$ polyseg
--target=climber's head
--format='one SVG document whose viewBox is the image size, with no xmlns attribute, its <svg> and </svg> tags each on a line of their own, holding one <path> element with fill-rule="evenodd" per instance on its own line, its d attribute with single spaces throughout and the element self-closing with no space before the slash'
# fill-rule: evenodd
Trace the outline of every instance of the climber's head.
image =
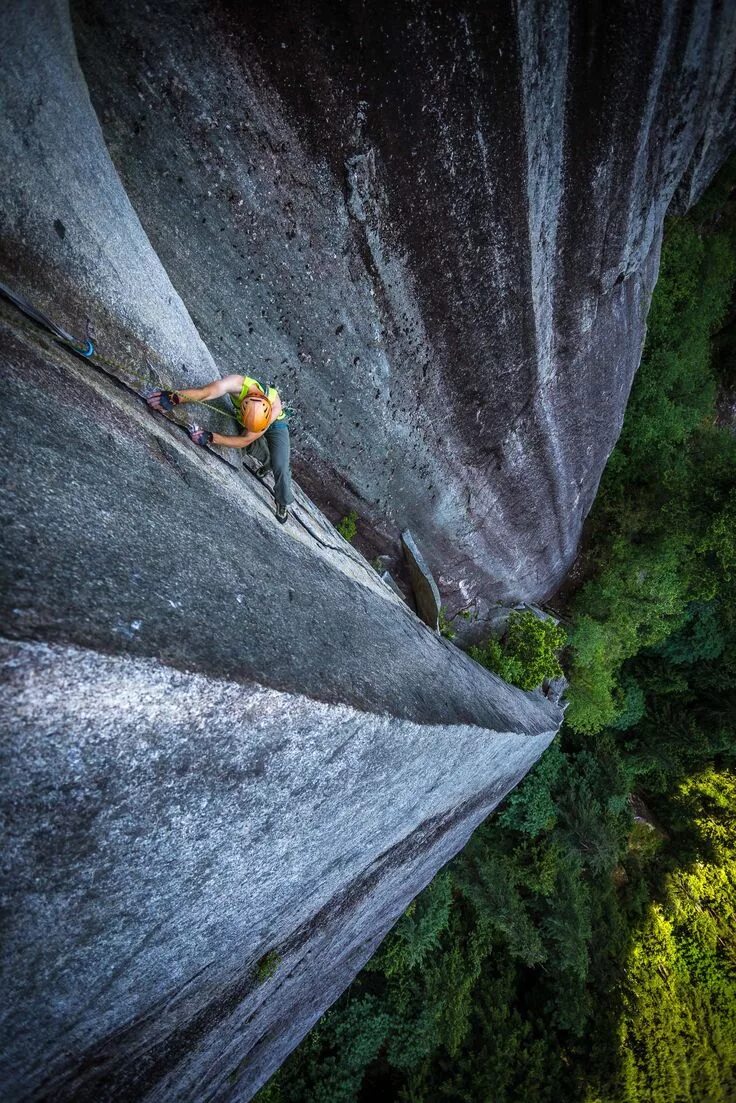
<svg viewBox="0 0 736 1103">
<path fill-rule="evenodd" d="M 241 409 L 242 423 L 248 431 L 260 433 L 268 427 L 271 417 L 271 401 L 262 393 L 253 391 L 246 396 L 242 403 Z"/>
</svg>

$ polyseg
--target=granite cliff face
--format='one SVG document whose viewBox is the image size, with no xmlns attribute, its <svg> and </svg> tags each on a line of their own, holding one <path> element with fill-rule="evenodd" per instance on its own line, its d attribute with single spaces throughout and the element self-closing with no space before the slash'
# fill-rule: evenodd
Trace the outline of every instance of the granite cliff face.
<svg viewBox="0 0 736 1103">
<path fill-rule="evenodd" d="M 11 0 L 0 24 L 3 192 L 0 207 L 0 276 L 77 334 L 88 316 L 96 327 L 97 365 L 71 355 L 0 302 L 3 385 L 2 726 L 4 839 L 3 1097 L 16 1100 L 247 1100 L 354 975 L 404 908 L 545 749 L 563 719 L 558 703 L 510 688 L 424 627 L 299 489 L 295 520 L 278 527 L 267 494 L 231 455 L 196 450 L 179 427 L 150 413 L 138 394 L 148 383 L 199 383 L 221 372 L 262 366 L 300 409 L 294 445 L 301 482 L 326 504 L 355 504 L 385 542 L 409 526 L 458 605 L 543 595 L 564 573 L 618 427 L 641 344 L 663 213 L 674 194 L 685 204 L 703 187 L 732 134 L 734 5 L 670 5 L 658 18 L 637 4 L 614 16 L 537 2 L 483 16 L 481 7 L 291 5 L 288 18 L 264 5 L 73 3 L 72 20 L 63 0 Z"/>
<path fill-rule="evenodd" d="M 489 601 L 542 599 L 556 587 L 570 565 L 605 462 L 617 438 L 644 336 L 649 297 L 656 277 L 662 220 L 674 196 L 684 206 L 700 194 L 736 133 L 736 7 L 733 0 L 614 5 L 532 0 L 517 5 L 314 3 L 162 3 L 74 1 L 72 5 L 81 62 L 111 155 L 145 229 L 222 371 L 263 364 L 300 409 L 295 457 L 302 485 L 341 512 L 354 506 L 384 552 L 407 525 L 416 534 L 441 583 L 448 608 L 473 607 L 483 619 Z"/>
<path fill-rule="evenodd" d="M 539 756 L 561 723 L 558 704 L 508 687 L 425 627 L 299 490 L 294 519 L 280 527 L 266 489 L 243 471 L 241 457 L 196 449 L 179 427 L 151 413 L 137 392 L 162 378 L 203 382 L 218 370 L 135 213 L 109 157 L 80 71 L 65 5 L 48 1 L 32 7 L 17 2 L 0 24 L 3 171 L 0 276 L 78 334 L 87 313 L 95 322 L 98 355 L 93 364 L 63 349 L 2 299 L 0 309 L 4 410 L 0 454 L 3 471 L 2 635 L 3 999 L 2 1098 L 106 1101 L 248 1099 L 352 978 L 409 902 Z"/>
</svg>

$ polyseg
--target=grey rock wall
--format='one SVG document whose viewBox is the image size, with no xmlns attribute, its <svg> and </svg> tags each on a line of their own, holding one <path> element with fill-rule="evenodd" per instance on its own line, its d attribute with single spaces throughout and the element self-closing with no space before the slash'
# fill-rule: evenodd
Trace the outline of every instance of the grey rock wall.
<svg viewBox="0 0 736 1103">
<path fill-rule="evenodd" d="M 136 210 L 223 371 L 252 365 L 271 372 L 301 410 L 295 457 L 303 485 L 339 513 L 354 507 L 376 532 L 376 551 L 385 551 L 410 526 L 427 557 L 450 612 L 471 605 L 483 621 L 490 601 L 539 600 L 553 591 L 570 565 L 606 459 L 617 438 L 644 336 L 664 216 L 674 196 L 678 210 L 694 200 L 735 139 L 736 5 L 732 0 L 592 5 L 586 0 L 538 0 L 490 5 L 478 0 L 446 5 L 297 2 L 293 4 L 170 2 L 145 7 L 135 1 L 72 0 L 81 60 L 110 150 Z"/>
<path fill-rule="evenodd" d="M 7 1 L 0 22 L 0 97 L 3 119 L 1 142 L 3 184 L 0 208 L 0 264 L 7 281 L 73 332 L 82 334 L 86 315 L 95 323 L 100 353 L 145 373 L 145 355 L 177 368 L 188 380 L 204 381 L 216 374 L 214 363 L 143 230 L 109 158 L 78 64 L 66 3 Z"/>
<path fill-rule="evenodd" d="M 196 450 L 178 427 L 152 415 L 135 392 L 147 382 L 190 383 L 244 367 L 270 375 L 301 410 L 294 450 L 302 483 L 335 509 L 354 504 L 387 544 L 410 525 L 449 606 L 476 605 L 544 596 L 565 572 L 620 422 L 641 346 L 665 209 L 696 197 L 733 138 L 734 2 L 596 7 L 535 2 L 505 7 L 343 4 L 74 2 L 74 36 L 64 0 L 9 0 L 0 21 L 1 158 L 0 275 L 77 334 L 91 317 L 104 365 L 74 359 L 0 304 L 2 514 L 3 896 L 3 1098 L 66 1100 L 247 1100 L 348 982 L 408 903 L 542 753 L 562 721 L 556 702 L 506 686 L 423 625 L 299 490 L 294 520 L 278 527 L 268 495 L 232 457 Z"/>
<path fill-rule="evenodd" d="M 214 456 L 195 449 L 183 434 L 94 367 L 16 333 L 1 325 L 6 430 L 0 444 L 4 472 L 0 704 L 3 847 L 3 1098 L 81 1101 L 247 1099 L 352 978 L 403 909 L 544 750 L 562 720 L 559 707 L 504 685 L 426 627 L 336 535 L 330 547 L 299 527 L 279 527 L 263 490 Z M 274 951 L 281 961 L 274 978 L 258 983 L 258 961 Z"/>
<path fill-rule="evenodd" d="M 5 853 L 10 876 L 5 889 L 3 1098 L 62 1101 L 247 1099 L 349 982 L 420 887 L 451 857 L 548 740 L 465 725 L 427 726 L 257 686 L 184 673 L 150 659 L 110 656 L 66 646 L 6 641 L 0 647 L 4 702 L 12 694 L 15 720 L 3 733 Z M 279 961 L 273 977 L 260 979 L 257 964 L 270 953 Z"/>
<path fill-rule="evenodd" d="M 102 357 L 96 365 L 70 354 L 0 301 L 0 371 L 3 383 L 0 591 L 0 813 L 3 833 L 0 1094 L 6 1100 L 102 1101 L 247 1100 L 349 982 L 409 902 L 540 755 L 561 723 L 560 707 L 507 686 L 427 629 L 298 489 L 294 516 L 284 528 L 276 522 L 268 493 L 236 460 L 195 448 L 179 426 L 151 413 L 137 392 L 143 379 L 205 379 L 215 363 L 130 204 L 109 157 L 77 63 L 63 3 L 9 4 L 0 24 L 3 174 L 0 279 L 24 291 L 74 333 L 92 316 Z"/>
</svg>

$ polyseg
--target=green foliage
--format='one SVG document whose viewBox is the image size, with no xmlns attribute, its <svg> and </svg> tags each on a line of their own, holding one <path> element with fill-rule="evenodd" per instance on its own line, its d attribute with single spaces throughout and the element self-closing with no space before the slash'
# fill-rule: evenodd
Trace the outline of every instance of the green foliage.
<svg viewBox="0 0 736 1103">
<path fill-rule="evenodd" d="M 442 934 L 447 928 L 450 914 L 452 897 L 452 883 L 448 872 L 440 872 L 418 899 L 412 903 L 393 930 L 391 938 L 387 939 L 378 953 L 367 966 L 369 970 L 382 972 L 386 977 L 399 976 L 423 964 L 428 954 L 435 950 Z"/>
<path fill-rule="evenodd" d="M 610 1096 L 623 1103 L 669 1103 L 674 1100 L 728 1103 L 736 1093 L 736 776 L 712 771 L 682 783 L 672 801 L 687 811 L 686 830 L 697 837 L 698 858 L 687 868 L 673 870 L 667 878 L 659 900 L 652 902 L 624 963 L 624 1003 L 618 1034 L 621 1073 Z"/>
<path fill-rule="evenodd" d="M 623 731 L 631 729 L 642 719 L 646 711 L 646 700 L 643 688 L 631 674 L 623 672 L 619 678 L 615 702 L 616 714 L 610 726 L 615 729 Z"/>
<path fill-rule="evenodd" d="M 281 963 L 281 957 L 277 951 L 271 950 L 260 959 L 256 967 L 256 979 L 258 984 L 262 984 L 273 976 Z"/>
<path fill-rule="evenodd" d="M 470 647 L 467 653 L 483 666 L 497 673 L 505 680 L 524 689 L 531 690 L 541 685 L 544 680 L 561 677 L 562 672 L 557 653 L 564 646 L 566 639 L 565 630 L 550 618 L 542 619 L 529 610 L 511 612 L 503 643 L 492 639 L 483 644 Z"/>
<path fill-rule="evenodd" d="M 467 652 L 471 658 L 487 669 L 500 674 L 504 666 L 504 651 L 501 642 L 495 638 L 491 638 L 484 643 L 469 647 Z M 508 677 L 506 680 L 512 680 Z"/>
<path fill-rule="evenodd" d="M 716 603 L 693 602 L 686 611 L 685 620 L 681 628 L 674 632 L 655 648 L 656 653 L 670 664 L 685 664 L 690 665 L 706 660 L 713 660 L 719 657 L 725 647 L 725 640 L 719 620 Z"/>
<path fill-rule="evenodd" d="M 590 556 L 598 569 L 574 600 L 568 722 L 578 732 L 594 734 L 611 723 L 629 723 L 633 701 L 621 679 L 622 666 L 646 648 L 661 646 L 688 622 L 694 605 L 708 603 L 736 573 L 736 492 L 734 488 L 736 440 L 713 425 L 717 381 L 711 365 L 711 340 L 726 315 L 736 276 L 736 205 L 732 201 L 713 228 L 699 219 L 714 219 L 707 203 L 696 217 L 671 220 L 662 253 L 660 276 L 650 309 L 646 349 L 632 392 L 619 444 L 605 472 L 591 520 Z"/>
<path fill-rule="evenodd" d="M 447 618 L 447 613 L 444 607 L 440 607 L 439 613 L 438 624 L 439 631 L 442 636 L 449 640 L 453 640 L 456 636 L 456 632 L 451 628 L 451 623 Z"/>
<path fill-rule="evenodd" d="M 499 821 L 503 826 L 533 837 L 554 827 L 557 821 L 557 806 L 553 798 L 553 791 L 566 765 L 566 759 L 560 747 L 560 741 L 557 737 L 550 747 L 517 788 L 510 795 L 503 810 L 498 817 Z"/>
<path fill-rule="evenodd" d="M 289 1063 L 277 1073 L 258 1096 L 259 1103 L 305 1103 L 355 1103 L 368 1065 L 374 1060 L 385 1041 L 391 1026 L 390 1016 L 381 1008 L 379 1000 L 369 994 L 348 1001 L 337 1010 L 328 1011 L 301 1046 L 299 1052 L 298 1076 L 293 1076 Z"/>
<path fill-rule="evenodd" d="M 335 527 L 340 534 L 346 541 L 351 542 L 357 534 L 357 512 L 353 510 L 339 521 Z"/>
<path fill-rule="evenodd" d="M 730 494 L 723 507 L 714 517 L 707 531 L 697 546 L 697 552 L 702 553 L 711 553 L 716 559 L 720 573 L 725 580 L 732 581 L 736 576 L 736 490 L 732 489 Z"/>
</svg>

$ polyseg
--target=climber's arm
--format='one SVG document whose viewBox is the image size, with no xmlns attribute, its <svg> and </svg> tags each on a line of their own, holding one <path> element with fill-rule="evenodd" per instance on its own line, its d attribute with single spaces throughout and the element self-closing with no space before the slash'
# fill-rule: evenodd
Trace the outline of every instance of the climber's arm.
<svg viewBox="0 0 736 1103">
<path fill-rule="evenodd" d="M 248 432 L 236 436 L 217 433 L 213 433 L 211 443 L 222 446 L 235 448 L 239 449 L 246 448 L 261 436 L 262 436 L 264 431 L 258 433 Z"/>
<path fill-rule="evenodd" d="M 160 411 L 169 412 L 175 405 L 200 402 L 220 397 L 229 394 L 240 394 L 244 383 L 244 377 L 240 375 L 229 375 L 217 380 L 200 388 L 195 388 L 173 391 L 155 391 L 147 399 L 149 406 Z"/>
<path fill-rule="evenodd" d="M 227 394 L 240 394 L 245 378 L 241 375 L 230 375 L 214 381 L 200 388 L 194 388 L 175 391 L 180 403 L 195 403 L 221 397 Z"/>
</svg>

